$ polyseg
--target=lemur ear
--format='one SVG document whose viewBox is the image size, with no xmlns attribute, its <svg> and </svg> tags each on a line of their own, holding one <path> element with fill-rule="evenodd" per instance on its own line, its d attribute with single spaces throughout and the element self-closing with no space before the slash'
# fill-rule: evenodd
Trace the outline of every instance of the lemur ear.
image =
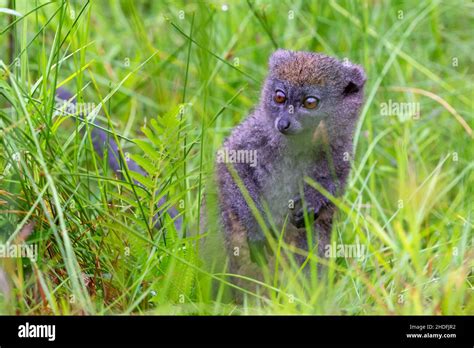
<svg viewBox="0 0 474 348">
<path fill-rule="evenodd" d="M 269 66 L 270 70 L 272 70 L 283 62 L 288 60 L 291 54 L 291 51 L 286 50 L 282 49 L 277 49 L 271 56 L 269 60 Z"/>
<path fill-rule="evenodd" d="M 348 63 L 350 64 L 343 64 L 346 66 L 347 82 L 343 92 L 344 95 L 350 95 L 356 93 L 362 89 L 365 83 L 367 78 L 364 70 L 361 66 L 354 64 Z"/>
</svg>

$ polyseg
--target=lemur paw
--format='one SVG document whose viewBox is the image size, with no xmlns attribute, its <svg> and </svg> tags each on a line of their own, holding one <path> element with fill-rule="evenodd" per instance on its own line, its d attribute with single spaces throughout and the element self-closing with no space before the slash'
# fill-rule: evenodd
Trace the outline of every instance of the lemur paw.
<svg viewBox="0 0 474 348">
<path fill-rule="evenodd" d="M 303 202 L 299 196 L 294 199 L 293 198 L 294 206 L 292 209 L 290 208 L 289 220 L 291 224 L 293 224 L 296 228 L 300 228 L 305 227 L 305 223 L 304 216 L 306 210 L 307 214 L 311 220 L 311 216 L 315 221 L 318 216 L 321 206 L 317 207 L 312 206 L 307 204 L 305 209 L 303 206 Z"/>
</svg>

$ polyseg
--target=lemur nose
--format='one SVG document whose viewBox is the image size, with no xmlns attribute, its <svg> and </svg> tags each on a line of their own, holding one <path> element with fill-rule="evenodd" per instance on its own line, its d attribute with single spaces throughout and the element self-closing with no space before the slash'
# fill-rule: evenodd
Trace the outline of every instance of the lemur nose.
<svg viewBox="0 0 474 348">
<path fill-rule="evenodd" d="M 290 126 L 291 125 L 290 120 L 289 120 L 286 118 L 280 118 L 277 123 L 277 127 L 280 132 L 284 133 Z"/>
</svg>

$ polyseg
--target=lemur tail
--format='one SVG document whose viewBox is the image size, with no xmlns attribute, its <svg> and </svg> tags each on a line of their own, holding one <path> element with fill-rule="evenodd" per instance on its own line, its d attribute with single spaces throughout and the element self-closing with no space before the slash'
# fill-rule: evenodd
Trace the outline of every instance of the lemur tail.
<svg viewBox="0 0 474 348">
<path fill-rule="evenodd" d="M 113 137 L 108 134 L 103 129 L 93 126 L 91 132 L 91 136 L 94 149 L 102 159 L 107 152 L 107 160 L 109 167 L 113 170 L 115 174 L 123 179 L 123 174 L 122 170 L 123 164 L 119 151 L 119 147 Z M 68 102 L 68 106 L 75 106 L 76 102 L 75 97 L 67 90 L 59 87 L 56 91 L 56 100 L 60 102 Z M 162 226 L 163 216 L 167 199 L 164 195 L 157 203 L 158 213 L 154 215 L 155 228 L 159 228 Z M 175 207 L 173 206 L 165 210 L 173 220 L 177 231 L 181 231 L 182 219 Z M 135 172 L 144 176 L 148 175 L 134 160 L 127 158 L 126 163 L 129 171 Z M 86 115 L 80 115 L 75 119 L 84 122 L 83 117 Z M 135 184 L 141 185 L 136 180 Z"/>
</svg>

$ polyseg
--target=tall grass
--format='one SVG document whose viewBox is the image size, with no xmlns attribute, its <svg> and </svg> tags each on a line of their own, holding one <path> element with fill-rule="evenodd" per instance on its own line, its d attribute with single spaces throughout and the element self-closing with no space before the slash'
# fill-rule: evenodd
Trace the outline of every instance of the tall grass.
<svg viewBox="0 0 474 348">
<path fill-rule="evenodd" d="M 473 290 L 472 171 L 473 136 L 472 31 L 473 3 L 466 1 L 377 2 L 365 1 L 257 1 L 227 2 L 106 1 L 0 1 L 0 8 L 17 11 L 0 10 L 0 240 L 38 246 L 38 258 L 3 258 L 0 262 L 0 314 L 107 314 L 111 313 L 204 314 L 470 314 L 474 312 Z M 238 305 L 224 294 L 232 286 L 227 275 L 207 268 L 198 248 L 199 237 L 190 232 L 198 230 L 202 196 L 206 192 L 215 152 L 233 127 L 241 121 L 258 100 L 269 56 L 276 47 L 322 52 L 362 64 L 367 71 L 366 102 L 354 140 L 356 151 L 347 194 L 334 202 L 339 208 L 333 232 L 333 243 L 363 245 L 367 251 L 364 258 L 329 258 L 323 277 L 305 276 L 296 265 L 282 263 L 275 277 L 267 278 L 260 287 L 265 293 L 240 289 L 244 302 Z M 126 156 L 136 160 L 148 174 L 147 178 L 129 171 L 119 179 L 94 152 L 90 134 L 94 120 L 100 120 Z M 73 117 L 59 111 L 54 92 L 60 86 L 73 91 L 78 102 L 91 106 L 88 123 L 75 122 Z M 169 205 L 178 207 L 184 219 L 183 229 L 177 232 L 168 216 L 160 230 L 153 229 L 157 201 L 166 193 Z M 383 115 L 382 109 L 389 101 L 419 105 L 419 116 Z M 212 292 L 210 279 L 219 286 Z"/>
</svg>

